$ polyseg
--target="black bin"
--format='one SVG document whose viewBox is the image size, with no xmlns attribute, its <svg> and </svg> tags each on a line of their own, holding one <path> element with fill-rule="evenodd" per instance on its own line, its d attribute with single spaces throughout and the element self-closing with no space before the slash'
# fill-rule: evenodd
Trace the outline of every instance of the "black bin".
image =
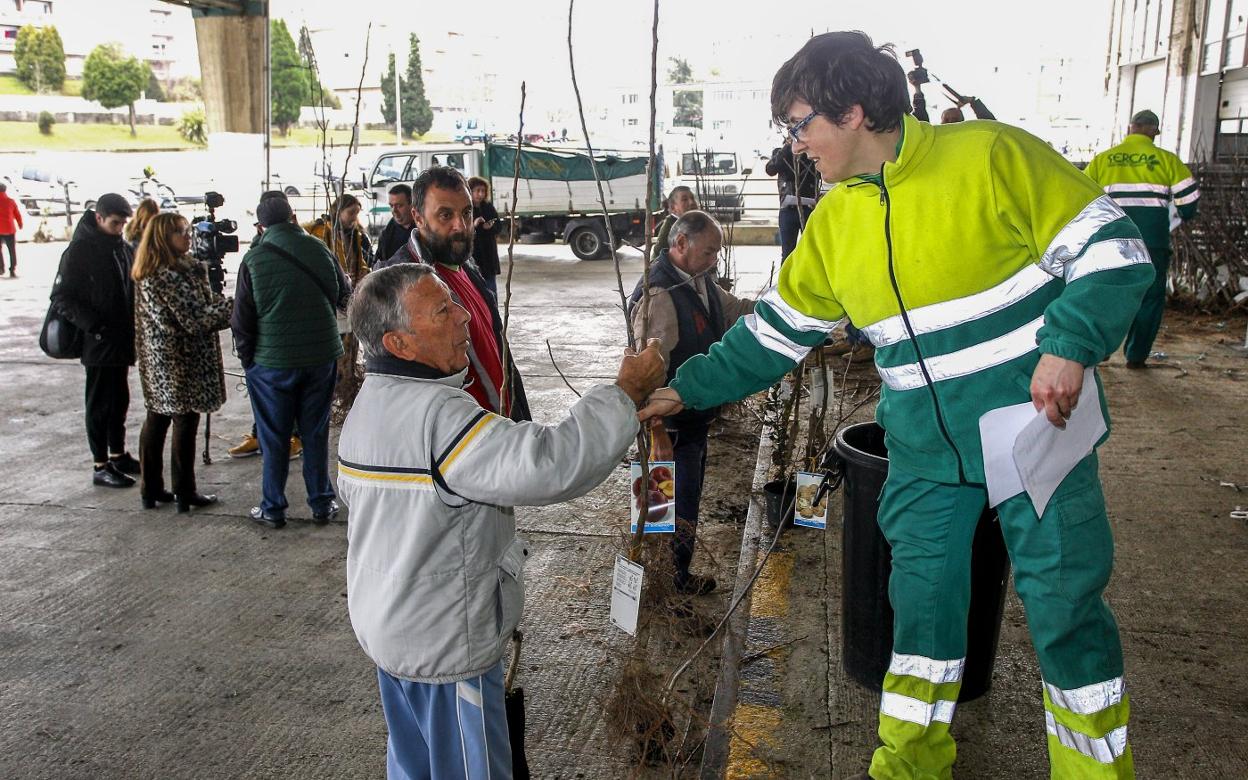
<svg viewBox="0 0 1248 780">
<path fill-rule="evenodd" d="M 870 689 L 880 690 L 891 659 L 894 615 L 888 596 L 888 584 L 891 571 L 891 550 L 877 523 L 879 499 L 889 467 L 883 429 L 873 421 L 847 426 L 838 433 L 833 447 L 842 462 L 844 478 L 842 616 L 843 665 L 851 678 Z M 990 689 L 1009 572 L 1009 561 L 995 511 L 987 508 L 980 519 L 973 542 L 967 658 L 959 699 L 962 703 L 980 697 Z"/>
</svg>

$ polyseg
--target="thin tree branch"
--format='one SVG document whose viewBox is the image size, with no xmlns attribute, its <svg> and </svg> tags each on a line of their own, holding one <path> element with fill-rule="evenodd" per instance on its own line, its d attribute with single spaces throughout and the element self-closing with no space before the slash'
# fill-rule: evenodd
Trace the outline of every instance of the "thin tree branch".
<svg viewBox="0 0 1248 780">
<path fill-rule="evenodd" d="M 509 349 L 508 336 L 511 289 L 514 266 L 514 249 L 516 234 L 516 222 L 515 215 L 520 169 L 521 147 L 523 140 L 524 114 L 526 99 L 526 82 L 522 81 L 520 90 L 521 94 L 518 131 L 513 169 L 512 195 L 509 207 L 509 236 L 507 272 L 505 282 L 505 296 L 503 312 L 502 351 L 503 381 L 500 390 L 500 403 L 505 405 L 504 414 L 510 415 L 513 406 L 511 373 L 508 369 Z"/>
<path fill-rule="evenodd" d="M 550 341 L 546 338 L 546 343 L 551 362 L 556 371 L 567 387 L 579 398 L 583 395 L 573 386 L 560 368 L 554 357 Z"/>
</svg>

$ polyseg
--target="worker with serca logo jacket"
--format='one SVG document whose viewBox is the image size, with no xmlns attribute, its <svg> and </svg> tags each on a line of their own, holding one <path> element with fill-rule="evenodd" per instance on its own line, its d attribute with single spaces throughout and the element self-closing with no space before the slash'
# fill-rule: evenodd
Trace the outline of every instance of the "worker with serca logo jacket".
<svg viewBox="0 0 1248 780">
<path fill-rule="evenodd" d="M 1153 283 L 1146 293 L 1126 338 L 1125 355 L 1129 369 L 1144 368 L 1163 317 L 1168 272 L 1171 250 L 1172 207 L 1179 220 L 1186 221 L 1196 216 L 1200 194 L 1198 185 L 1190 170 L 1175 154 L 1153 145 L 1159 131 L 1159 119 L 1153 111 L 1143 110 L 1133 116 L 1126 138 L 1118 145 L 1096 156 L 1085 171 L 1126 213 L 1139 228 L 1156 271 Z"/>
<path fill-rule="evenodd" d="M 949 730 L 965 667 L 972 537 L 987 500 L 979 421 L 988 410 L 1029 402 L 1062 428 L 1082 390 L 1084 374 L 1118 347 L 1154 272 L 1138 230 L 1111 198 L 1037 137 L 986 119 L 935 127 L 909 116 L 905 76 L 893 53 L 859 32 L 814 36 L 774 77 L 772 112 L 793 138 L 793 151 L 810 157 L 832 190 L 821 200 L 773 288 L 708 351 L 685 361 L 668 387 L 653 393 L 641 416 L 708 408 L 749 395 L 778 381 L 847 316 L 870 338 L 883 385 L 877 415 L 885 431 L 890 463 L 877 520 L 892 549 L 890 597 L 895 612 L 893 656 L 882 687 L 878 746 L 869 769 L 874 778 L 950 778 L 957 748 Z M 1026 492 L 1007 498 L 996 506 L 1042 672 L 1049 752 L 1054 777 L 1133 777 L 1122 654 L 1117 625 L 1102 595 L 1112 570 L 1113 544 L 1093 451 L 1073 467 L 1039 516 Z"/>
</svg>

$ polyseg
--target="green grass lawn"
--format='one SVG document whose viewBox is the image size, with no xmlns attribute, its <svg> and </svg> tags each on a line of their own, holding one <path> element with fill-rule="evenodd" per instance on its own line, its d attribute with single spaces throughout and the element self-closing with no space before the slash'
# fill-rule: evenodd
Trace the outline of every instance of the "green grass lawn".
<svg viewBox="0 0 1248 780">
<path fill-rule="evenodd" d="M 0 75 L 0 95 L 30 95 L 35 93 L 24 84 L 14 75 L 9 74 L 7 75 Z"/>
<path fill-rule="evenodd" d="M 79 150 L 89 151 L 94 150 L 112 151 L 129 150 L 197 148 L 177 135 L 176 126 L 163 126 L 138 125 L 136 138 L 131 136 L 128 125 L 80 124 L 54 124 L 51 136 L 41 135 L 35 122 L 0 122 L 0 152 L 50 150 L 66 151 Z"/>
<path fill-rule="evenodd" d="M 179 136 L 175 126 L 137 125 L 137 137 L 131 137 L 128 125 L 88 124 L 55 124 L 51 136 L 41 135 L 35 122 L 0 122 L 0 152 L 11 152 L 49 150 L 118 151 L 160 149 L 187 149 L 202 148 L 188 142 Z M 289 136 L 283 137 L 275 130 L 272 136 L 273 146 L 316 146 L 320 144 L 320 133 L 314 128 L 292 128 Z M 394 143 L 394 133 L 384 130 L 361 130 L 360 141 L 362 145 L 385 145 Z M 334 131 L 329 134 L 334 146 L 343 146 L 349 143 L 351 134 L 347 130 Z"/>
<path fill-rule="evenodd" d="M 15 75 L 9 74 L 0 76 L 0 95 L 33 95 L 34 91 L 21 82 Z M 68 96 L 80 96 L 82 91 L 82 79 L 66 79 L 60 94 Z"/>
</svg>

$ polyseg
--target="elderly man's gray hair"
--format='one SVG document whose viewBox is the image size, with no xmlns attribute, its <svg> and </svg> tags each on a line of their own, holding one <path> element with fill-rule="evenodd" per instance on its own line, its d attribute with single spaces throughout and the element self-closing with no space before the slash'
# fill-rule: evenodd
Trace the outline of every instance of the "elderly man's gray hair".
<svg viewBox="0 0 1248 780">
<path fill-rule="evenodd" d="M 675 244 L 678 237 L 684 235 L 687 241 L 692 241 L 711 229 L 720 230 L 718 223 L 713 216 L 704 211 L 696 210 L 690 210 L 682 215 L 676 222 L 670 230 L 668 242 L 670 246 Z"/>
<path fill-rule="evenodd" d="M 435 275 L 433 268 L 422 263 L 401 263 L 374 271 L 365 276 L 353 293 L 348 314 L 349 321 L 353 332 L 359 342 L 366 359 L 381 357 L 389 354 L 381 341 L 386 332 L 405 330 L 410 326 L 410 318 L 402 300 L 406 290 L 426 277 Z"/>
</svg>

